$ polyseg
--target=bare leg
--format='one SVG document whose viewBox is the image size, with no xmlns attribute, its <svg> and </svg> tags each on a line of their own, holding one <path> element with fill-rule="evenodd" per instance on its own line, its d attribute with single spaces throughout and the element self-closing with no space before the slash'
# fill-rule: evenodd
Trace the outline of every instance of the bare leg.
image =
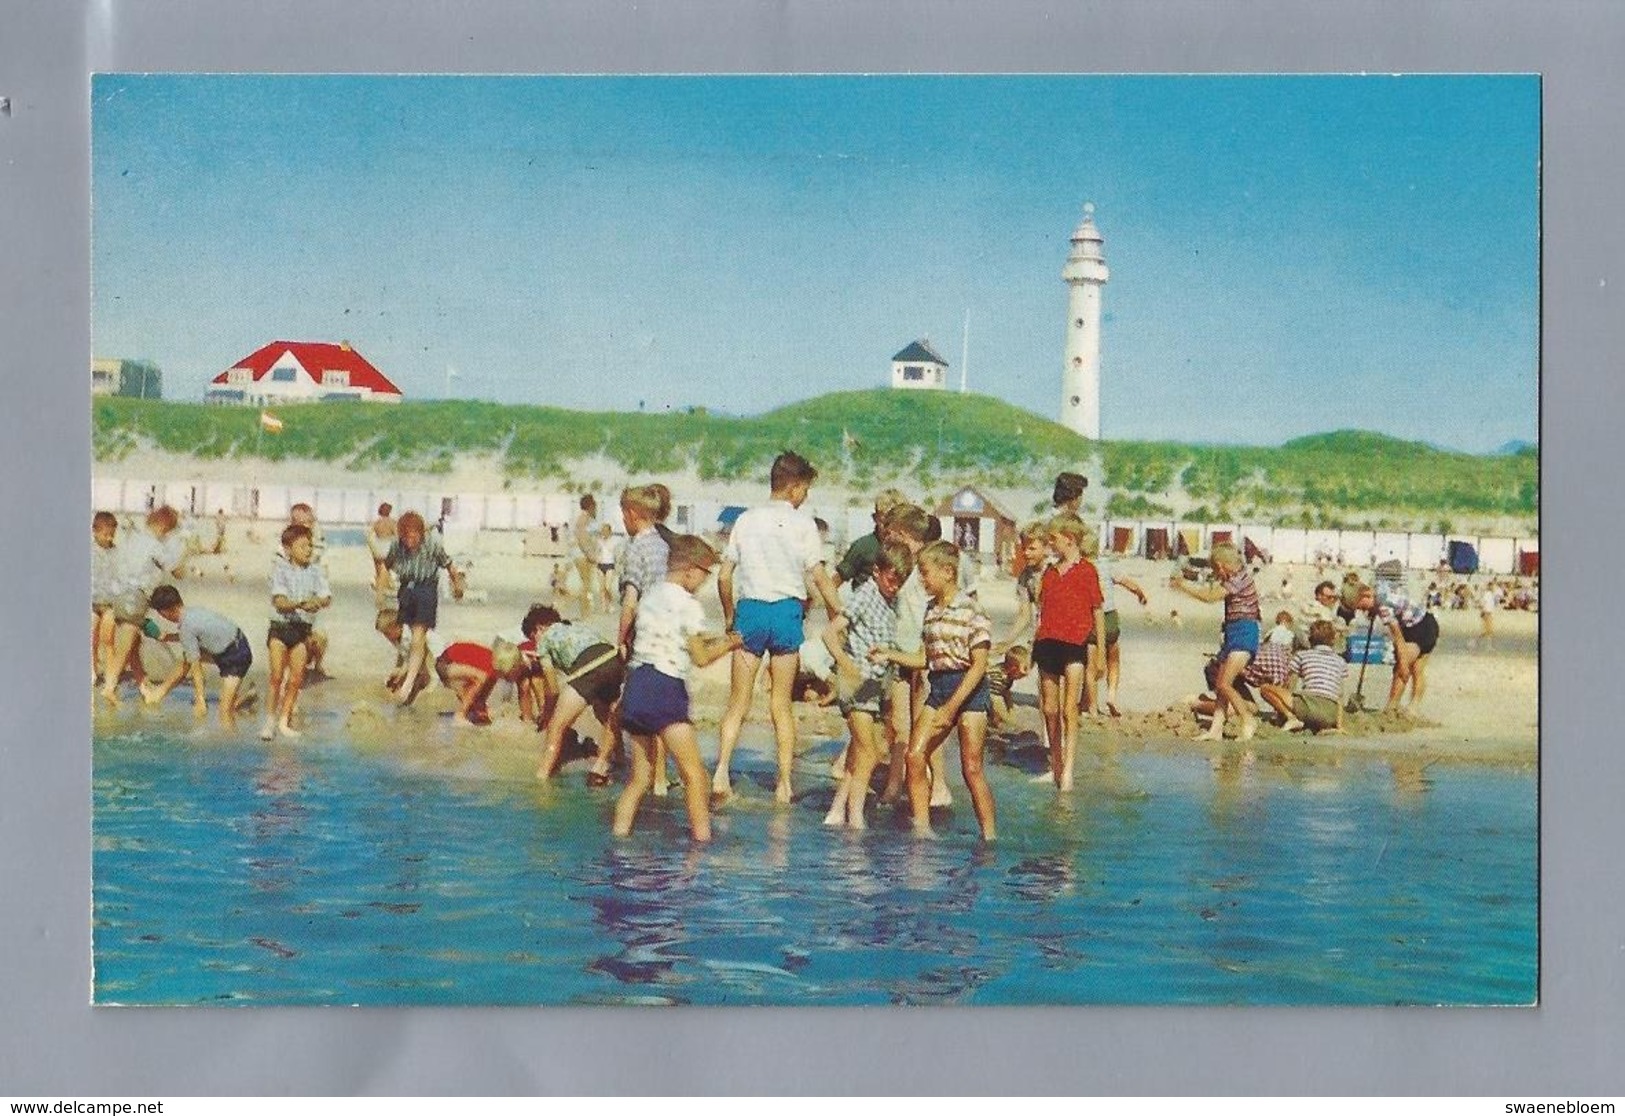
<svg viewBox="0 0 1625 1116">
<path fill-rule="evenodd" d="M 303 679 L 308 644 L 302 642 L 288 650 L 287 670 L 278 713 L 277 729 L 284 736 L 296 737 L 301 734 L 293 728 L 291 721 Z"/>
<path fill-rule="evenodd" d="M 1060 710 L 1063 739 L 1062 762 L 1056 785 L 1063 791 L 1072 790 L 1080 716 L 1080 701 L 1078 696 L 1086 680 L 1086 667 L 1080 663 L 1068 663 L 1062 676 L 1062 698 Z"/>
<path fill-rule="evenodd" d="M 792 770 L 797 734 L 793 708 L 793 686 L 799 666 L 799 653 L 793 653 L 782 655 L 772 655 L 769 661 L 770 690 L 770 712 L 776 739 L 778 778 L 775 794 L 778 803 L 787 804 L 792 801 Z"/>
<path fill-rule="evenodd" d="M 411 628 L 411 644 L 401 683 L 396 692 L 396 699 L 399 704 L 405 705 L 410 703 L 416 692 L 412 685 L 421 670 L 425 670 L 427 654 L 427 625 L 413 624 Z"/>
<path fill-rule="evenodd" d="M 696 842 L 708 842 L 711 838 L 708 783 L 693 724 L 679 722 L 668 726 L 660 735 L 666 749 L 676 761 L 683 784 L 692 837 Z"/>
<path fill-rule="evenodd" d="M 987 717 L 986 713 L 962 713 L 959 720 L 959 732 L 962 774 L 968 790 L 984 841 L 994 841 L 997 836 L 994 798 L 985 776 L 983 762 Z"/>
<path fill-rule="evenodd" d="M 663 737 L 657 737 L 656 742 L 652 792 L 657 797 L 666 797 L 669 792 L 669 779 L 667 759 L 667 748 Z"/>
<path fill-rule="evenodd" d="M 847 827 L 857 830 L 866 828 L 864 806 L 871 778 L 879 760 L 880 748 L 873 717 L 864 713 L 855 713 L 849 719 L 853 742 L 848 751 L 851 755 L 847 781 Z"/>
<path fill-rule="evenodd" d="M 730 764 L 732 755 L 750 708 L 760 659 L 739 648 L 731 653 L 730 695 L 729 703 L 719 727 L 719 755 L 712 783 L 712 793 L 722 796 L 731 795 Z"/>
<path fill-rule="evenodd" d="M 1120 642 L 1109 643 L 1107 650 L 1106 675 L 1107 711 L 1113 717 L 1120 715 L 1117 704 L 1121 667 Z"/>
<path fill-rule="evenodd" d="M 1050 772 L 1049 779 L 1056 787 L 1060 785 L 1064 759 L 1064 745 L 1062 712 L 1063 676 L 1041 672 L 1039 680 L 1041 712 L 1045 733 L 1049 759 Z"/>
<path fill-rule="evenodd" d="M 1208 739 L 1219 739 L 1222 734 L 1222 725 L 1218 715 L 1228 709 L 1234 712 L 1241 722 L 1240 739 L 1250 740 L 1256 734 L 1256 723 L 1246 703 L 1235 688 L 1235 683 L 1245 669 L 1251 657 L 1246 651 L 1231 651 L 1220 666 L 1215 682 L 1215 693 L 1218 700 L 1218 709 L 1215 714 L 1214 727 L 1208 734 Z"/>
<path fill-rule="evenodd" d="M 235 714 L 238 700 L 237 694 L 242 681 L 241 677 L 233 676 L 222 676 L 218 712 L 222 727 L 233 730 L 236 726 Z"/>
<path fill-rule="evenodd" d="M 259 734 L 261 739 L 270 740 L 275 736 L 276 719 L 281 706 L 284 676 L 287 667 L 288 647 L 280 641 L 272 639 L 268 645 L 269 671 L 269 691 L 264 720 Z"/>
<path fill-rule="evenodd" d="M 910 801 L 914 833 L 920 836 L 931 836 L 929 809 L 930 778 L 927 766 L 953 725 L 937 726 L 934 711 L 927 710 L 916 722 L 907 757 Z"/>
<path fill-rule="evenodd" d="M 142 633 L 138 625 L 121 622 L 116 625 L 112 650 L 103 684 L 102 696 L 112 704 L 118 704 L 117 688 L 123 672 Z"/>
<path fill-rule="evenodd" d="M 632 770 L 626 785 L 617 801 L 612 830 L 613 836 L 624 837 L 630 835 L 638 806 L 652 784 L 654 749 L 654 738 L 633 734 L 631 738 L 632 744 Z"/>
<path fill-rule="evenodd" d="M 909 741 L 907 722 L 909 707 L 909 685 L 905 680 L 894 679 L 889 685 L 889 704 L 886 714 L 886 727 L 889 756 L 888 777 L 880 798 L 881 803 L 891 803 L 897 801 L 906 790 L 906 757 Z"/>
<path fill-rule="evenodd" d="M 560 760 L 564 737 L 569 728 L 587 707 L 585 699 L 571 687 L 567 685 L 562 688 L 547 723 L 544 746 L 536 777 L 543 780 L 550 778 L 556 770 Z"/>
</svg>

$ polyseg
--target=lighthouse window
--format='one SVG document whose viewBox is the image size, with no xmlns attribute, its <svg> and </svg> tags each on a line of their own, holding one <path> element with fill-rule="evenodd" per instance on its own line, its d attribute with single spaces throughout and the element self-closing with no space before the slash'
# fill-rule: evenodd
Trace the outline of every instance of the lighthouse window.
<svg viewBox="0 0 1625 1116">
<path fill-rule="evenodd" d="M 1075 407 L 1081 404 L 1081 398 L 1075 395 L 1076 396 L 1071 397 L 1070 404 Z"/>
<path fill-rule="evenodd" d="M 1074 323 L 1076 328 L 1082 328 L 1084 325 L 1084 320 L 1081 318 L 1077 318 Z"/>
<path fill-rule="evenodd" d="M 1074 357 L 1072 362 L 1074 367 L 1081 367 L 1082 363 L 1081 357 Z"/>
</svg>

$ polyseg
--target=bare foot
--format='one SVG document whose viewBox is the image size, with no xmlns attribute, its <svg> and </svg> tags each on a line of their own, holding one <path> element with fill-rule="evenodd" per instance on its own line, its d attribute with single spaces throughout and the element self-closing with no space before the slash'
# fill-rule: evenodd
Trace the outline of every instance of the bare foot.
<svg viewBox="0 0 1625 1116">
<path fill-rule="evenodd" d="M 263 722 L 258 734 L 260 739 L 268 741 L 274 738 L 276 731 L 276 727 L 274 719 L 268 716 Z"/>
<path fill-rule="evenodd" d="M 1249 717 L 1243 719 L 1239 735 L 1241 740 L 1246 741 L 1253 739 L 1256 734 L 1257 728 L 1257 722 L 1256 718 Z"/>
<path fill-rule="evenodd" d="M 930 807 L 946 807 L 952 805 L 953 798 L 949 789 L 944 785 L 933 789 L 930 801 Z"/>
<path fill-rule="evenodd" d="M 292 727 L 288 720 L 284 719 L 278 723 L 277 728 L 278 733 L 282 736 L 292 738 L 298 738 L 302 736 L 302 733 Z"/>
<path fill-rule="evenodd" d="M 1195 738 L 1202 741 L 1220 741 L 1224 740 L 1222 726 L 1215 729 L 1211 729 Z"/>
<path fill-rule="evenodd" d="M 669 780 L 657 780 L 652 787 L 652 793 L 654 797 L 661 798 L 669 797 Z"/>
<path fill-rule="evenodd" d="M 790 804 L 792 800 L 792 790 L 790 782 L 786 779 L 778 783 L 775 790 L 775 799 L 780 804 Z"/>
<path fill-rule="evenodd" d="M 1282 725 L 1282 731 L 1289 733 L 1297 732 L 1303 730 L 1305 726 L 1304 722 L 1297 719 L 1289 717 Z"/>
<path fill-rule="evenodd" d="M 101 697 L 111 705 L 116 706 L 120 705 L 120 697 L 115 686 L 104 687 L 100 692 Z"/>
</svg>

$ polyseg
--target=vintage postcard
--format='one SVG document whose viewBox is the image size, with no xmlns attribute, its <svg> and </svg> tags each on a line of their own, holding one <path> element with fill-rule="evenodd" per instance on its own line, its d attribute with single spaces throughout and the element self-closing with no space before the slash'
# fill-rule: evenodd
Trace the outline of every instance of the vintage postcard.
<svg viewBox="0 0 1625 1116">
<path fill-rule="evenodd" d="M 99 1004 L 622 1005 L 1531 1004 L 1538 999 L 1539 272 L 1540 78 L 1533 76 L 305 76 L 101 73 L 92 78 L 92 589 L 94 1001 Z"/>
</svg>

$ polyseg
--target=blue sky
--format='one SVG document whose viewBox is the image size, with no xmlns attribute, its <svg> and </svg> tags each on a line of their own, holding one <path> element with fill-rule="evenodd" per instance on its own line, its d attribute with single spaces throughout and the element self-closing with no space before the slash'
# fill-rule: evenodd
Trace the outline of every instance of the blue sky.
<svg viewBox="0 0 1625 1116">
<path fill-rule="evenodd" d="M 1068 237 L 1092 200 L 1112 275 L 1103 297 L 1102 422 L 1104 437 L 1271 444 L 1305 434 L 1353 426 L 1480 452 L 1537 435 L 1539 82 L 1532 76 L 1306 77 L 334 77 L 109 75 L 93 81 L 93 333 L 96 355 L 156 359 L 170 398 L 200 400 L 206 380 L 271 339 L 348 340 L 415 399 L 442 396 L 450 364 L 455 396 L 600 409 L 704 406 L 746 415 L 824 392 L 882 385 L 891 355 L 916 337 L 930 337 L 959 381 L 963 321 L 970 311 L 969 387 L 1052 418 L 1059 411 Z"/>
</svg>

